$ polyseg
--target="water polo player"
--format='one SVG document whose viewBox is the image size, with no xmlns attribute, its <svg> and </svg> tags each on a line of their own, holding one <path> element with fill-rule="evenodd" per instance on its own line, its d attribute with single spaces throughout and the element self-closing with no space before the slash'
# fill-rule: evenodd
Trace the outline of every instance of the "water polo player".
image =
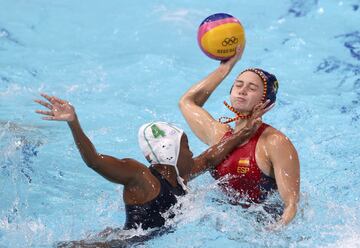
<svg viewBox="0 0 360 248">
<path fill-rule="evenodd" d="M 70 127 L 74 140 L 85 163 L 92 169 L 111 182 L 124 185 L 123 200 L 125 204 L 126 218 L 124 229 L 131 229 L 140 227 L 144 229 L 158 228 L 164 225 L 165 221 L 162 214 L 170 209 L 177 201 L 177 197 L 185 195 L 187 182 L 206 170 L 219 164 L 229 152 L 239 144 L 243 143 L 255 130 L 256 123 L 260 124 L 260 118 L 268 109 L 265 104 L 260 104 L 255 107 L 253 114 L 249 120 L 250 128 L 245 127 L 227 139 L 222 141 L 208 149 L 200 155 L 194 158 L 189 148 L 187 136 L 181 129 L 164 122 L 156 122 L 143 125 L 139 130 L 138 137 L 140 147 L 145 156 L 151 164 L 150 168 L 133 159 L 128 158 L 120 159 L 98 153 L 89 139 L 82 130 L 73 106 L 66 101 L 53 96 L 41 94 L 48 101 L 34 100 L 49 110 L 36 110 L 37 113 L 44 115 L 43 120 L 66 121 Z"/>
<path fill-rule="evenodd" d="M 299 196 L 300 174 L 300 168 L 297 152 L 292 143 L 284 134 L 267 124 L 263 123 L 255 133 L 245 142 L 230 153 L 226 160 L 215 168 L 211 173 L 214 178 L 222 178 L 226 175 L 230 175 L 229 180 L 222 185 L 223 190 L 231 197 L 231 201 L 245 201 L 249 204 L 263 202 L 271 191 L 278 191 L 283 201 L 285 207 L 277 224 L 288 224 L 296 215 Z M 252 68 L 244 71 L 237 76 L 230 91 L 230 104 L 224 102 L 227 107 L 235 114 L 235 118 L 223 117 L 217 121 L 202 107 L 219 84 L 225 79 L 242 55 L 244 47 L 238 46 L 235 55 L 226 62 L 222 62 L 218 68 L 202 80 L 189 89 L 181 98 L 179 104 L 182 113 L 192 130 L 201 141 L 211 146 L 232 136 L 234 132 L 241 130 L 244 126 L 249 125 L 249 116 L 254 105 L 267 100 L 271 103 L 275 103 L 278 87 L 278 83 L 275 76 L 261 69 Z M 235 122 L 235 128 L 230 128 L 230 122 Z"/>
</svg>

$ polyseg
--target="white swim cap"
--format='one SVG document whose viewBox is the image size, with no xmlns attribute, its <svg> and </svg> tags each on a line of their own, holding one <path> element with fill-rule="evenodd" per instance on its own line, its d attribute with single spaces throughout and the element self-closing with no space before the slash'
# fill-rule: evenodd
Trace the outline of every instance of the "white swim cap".
<svg viewBox="0 0 360 248">
<path fill-rule="evenodd" d="M 148 161 L 152 164 L 165 164 L 174 166 L 177 174 L 177 180 L 184 190 L 188 190 L 180 176 L 177 166 L 178 157 L 179 155 L 181 138 L 183 133 L 183 130 L 175 126 L 165 122 L 151 122 L 141 126 L 138 133 L 138 139 L 139 145 L 144 155 Z"/>
</svg>

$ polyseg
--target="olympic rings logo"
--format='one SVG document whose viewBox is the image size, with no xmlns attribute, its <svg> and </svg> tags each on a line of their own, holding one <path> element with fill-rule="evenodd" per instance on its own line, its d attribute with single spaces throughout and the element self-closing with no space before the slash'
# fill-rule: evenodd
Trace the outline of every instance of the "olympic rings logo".
<svg viewBox="0 0 360 248">
<path fill-rule="evenodd" d="M 233 36 L 229 38 L 225 38 L 222 42 L 222 46 L 224 46 L 233 45 L 238 43 L 238 38 L 237 38 Z"/>
</svg>

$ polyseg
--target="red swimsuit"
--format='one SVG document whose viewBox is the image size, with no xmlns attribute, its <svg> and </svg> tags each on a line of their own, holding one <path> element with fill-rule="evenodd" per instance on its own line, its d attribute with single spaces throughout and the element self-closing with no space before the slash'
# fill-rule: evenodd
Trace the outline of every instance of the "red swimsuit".
<svg viewBox="0 0 360 248">
<path fill-rule="evenodd" d="M 255 157 L 255 153 L 256 145 L 260 136 L 269 125 L 263 123 L 256 132 L 254 136 L 245 144 L 237 148 L 219 165 L 211 172 L 212 176 L 216 179 L 220 179 L 220 184 L 225 192 L 236 202 L 240 200 L 245 201 L 258 203 L 262 202 L 270 191 L 278 189 L 277 188 L 275 179 L 265 175 L 258 166 Z M 224 135 L 223 139 L 230 137 L 233 133 L 233 131 L 229 131 Z"/>
</svg>

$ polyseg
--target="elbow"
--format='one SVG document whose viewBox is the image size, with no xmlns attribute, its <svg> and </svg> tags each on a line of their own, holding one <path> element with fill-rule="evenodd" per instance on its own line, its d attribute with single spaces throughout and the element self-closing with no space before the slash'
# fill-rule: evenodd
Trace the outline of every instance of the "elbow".
<svg viewBox="0 0 360 248">
<path fill-rule="evenodd" d="M 187 101 L 189 101 L 188 97 L 185 93 L 185 95 L 183 95 L 180 99 L 178 103 L 178 105 L 180 109 L 185 106 Z"/>
<path fill-rule="evenodd" d="M 178 103 L 178 105 L 181 111 L 185 111 L 190 108 L 190 109 L 194 107 L 194 106 L 198 106 L 202 107 L 203 103 L 204 105 L 204 100 L 200 93 L 199 93 L 195 95 L 190 95 L 186 94 L 181 97 Z"/>
<path fill-rule="evenodd" d="M 94 169 L 98 168 L 100 163 L 101 157 L 101 155 L 97 154 L 96 156 L 88 157 L 83 157 L 83 160 L 88 167 L 92 169 Z"/>
<path fill-rule="evenodd" d="M 181 97 L 178 103 L 178 106 L 181 111 L 184 107 L 184 102 L 183 97 Z"/>
<path fill-rule="evenodd" d="M 91 160 L 84 160 L 84 161 L 87 166 L 88 167 L 92 169 L 96 169 L 98 166 L 98 164 Z"/>
<path fill-rule="evenodd" d="M 178 103 L 178 105 L 179 109 L 183 112 L 186 111 L 186 110 L 193 102 L 186 97 L 184 96 L 182 97 L 181 97 Z"/>
<path fill-rule="evenodd" d="M 197 106 L 197 99 L 203 95 L 204 94 L 202 90 L 191 89 L 185 93 L 180 99 L 178 104 L 180 108 L 185 107 L 190 104 L 196 104 Z"/>
</svg>

